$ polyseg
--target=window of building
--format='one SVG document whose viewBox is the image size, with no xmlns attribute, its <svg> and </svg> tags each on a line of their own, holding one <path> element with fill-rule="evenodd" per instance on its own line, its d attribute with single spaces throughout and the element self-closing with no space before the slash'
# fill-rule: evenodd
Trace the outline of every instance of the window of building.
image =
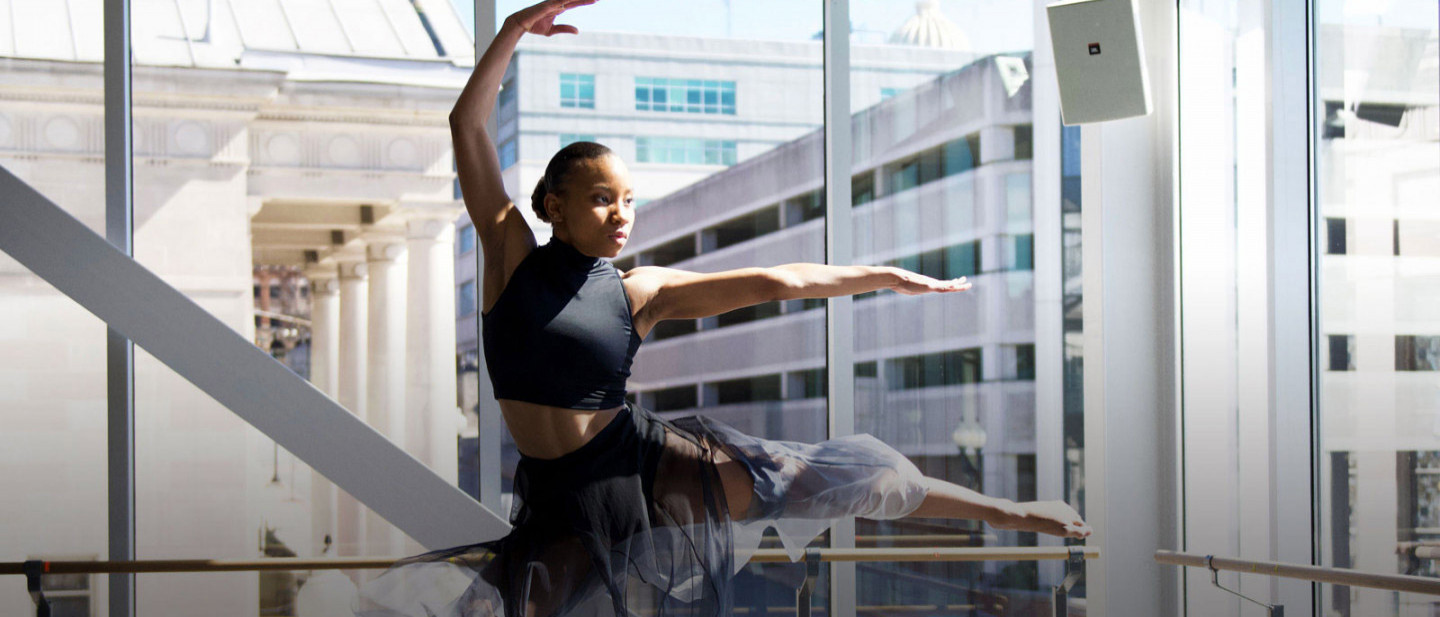
<svg viewBox="0 0 1440 617">
<path fill-rule="evenodd" d="M 872 201 L 876 198 L 874 174 L 867 171 L 852 177 L 852 207 L 856 207 Z"/>
<path fill-rule="evenodd" d="M 889 359 L 885 361 L 887 386 L 891 390 L 902 390 L 954 385 L 979 383 L 982 379 L 982 349 L 972 348 Z"/>
<path fill-rule="evenodd" d="M 788 384 L 788 389 L 785 397 L 790 400 L 816 398 L 822 398 L 826 396 L 827 380 L 826 372 L 824 368 L 813 369 L 793 372 L 787 374 Z"/>
<path fill-rule="evenodd" d="M 692 385 L 682 386 L 658 390 L 642 394 L 642 404 L 654 411 L 660 412 L 681 410 L 698 407 L 698 399 L 696 387 Z M 650 400 L 647 406 L 644 402 L 647 398 Z"/>
<path fill-rule="evenodd" d="M 1335 255 L 1343 255 L 1347 253 L 1347 223 L 1345 218 L 1326 218 L 1326 233 L 1327 237 L 1326 250 L 1326 254 Z"/>
<path fill-rule="evenodd" d="M 760 320 L 778 316 L 782 314 L 780 302 L 776 301 L 736 309 L 716 316 L 717 327 L 722 328 Z"/>
<path fill-rule="evenodd" d="M 472 251 L 475 249 L 476 238 L 474 226 L 466 224 L 462 227 L 457 239 L 457 250 L 459 255 L 463 255 Z"/>
<path fill-rule="evenodd" d="M 924 151 L 909 158 L 887 166 L 889 183 L 887 194 L 899 193 L 939 179 L 971 170 L 978 165 L 980 139 L 978 134 L 972 134 L 937 147 Z"/>
<path fill-rule="evenodd" d="M 1035 344 L 1017 344 L 1001 346 L 1003 378 L 1009 380 L 1033 381 L 1035 377 Z"/>
<path fill-rule="evenodd" d="M 689 234 L 656 247 L 645 252 L 647 265 L 668 266 L 678 262 L 693 258 L 697 255 L 695 238 Z"/>
<path fill-rule="evenodd" d="M 596 142 L 596 136 L 592 134 L 585 134 L 563 133 L 559 137 L 559 147 L 563 148 L 573 143 L 582 142 Z"/>
<path fill-rule="evenodd" d="M 579 74 L 561 73 L 560 78 L 560 99 L 562 108 L 595 109 L 595 80 L 593 74 Z"/>
<path fill-rule="evenodd" d="M 1440 220 L 1430 220 L 1414 218 L 1409 218 L 1402 220 L 1396 220 L 1395 227 L 1394 252 L 1396 256 L 1417 257 L 1440 257 Z"/>
<path fill-rule="evenodd" d="M 1010 250 L 1010 269 L 1022 271 L 1033 270 L 1033 250 L 1034 238 L 1033 234 L 1022 234 L 1007 238 Z"/>
<path fill-rule="evenodd" d="M 882 87 L 880 90 L 880 95 L 882 100 L 890 98 L 894 96 L 899 93 L 902 89 L 898 88 L 886 87 Z"/>
<path fill-rule="evenodd" d="M 460 316 L 467 316 L 476 312 L 476 286 L 475 281 L 471 280 L 466 282 L 461 285 L 458 293 L 457 300 L 458 304 L 457 311 Z"/>
<path fill-rule="evenodd" d="M 779 205 L 768 207 L 734 218 L 702 231 L 702 244 L 705 251 L 719 250 L 737 244 L 777 231 L 779 227 Z"/>
<path fill-rule="evenodd" d="M 707 389 L 712 389 L 715 404 L 721 405 L 768 401 L 777 401 L 782 400 L 780 375 L 774 374 L 723 381 L 706 384 Z"/>
<path fill-rule="evenodd" d="M 813 191 L 788 199 L 784 202 L 786 226 L 793 226 L 825 216 L 824 197 L 823 189 Z"/>
<path fill-rule="evenodd" d="M 1401 256 L 1400 222 L 1398 219 L 1392 220 L 1392 246 L 1393 256 Z"/>
<path fill-rule="evenodd" d="M 943 178 L 968 171 L 980 165 L 980 134 L 972 134 L 963 138 L 952 141 L 944 146 Z M 937 179 L 941 176 L 922 178 L 922 183 Z"/>
<path fill-rule="evenodd" d="M 516 139 L 512 137 L 499 144 L 498 148 L 499 164 L 502 170 L 507 169 L 512 166 L 517 162 L 518 155 Z"/>
<path fill-rule="evenodd" d="M 1014 147 L 1015 153 L 1014 158 L 1017 160 L 1029 160 L 1033 159 L 1033 126 L 1028 124 L 1023 125 L 1018 125 L 1014 127 Z"/>
<path fill-rule="evenodd" d="M 1327 336 L 1329 357 L 1327 365 L 1329 371 L 1355 371 L 1354 356 L 1354 349 L 1355 339 L 1354 335 L 1332 334 Z"/>
<path fill-rule="evenodd" d="M 736 115 L 736 86 L 734 81 L 635 77 L 636 111 L 652 111 Z"/>
<path fill-rule="evenodd" d="M 680 164 L 697 165 L 734 165 L 737 161 L 737 142 L 733 140 L 717 140 L 693 138 L 658 137 L 636 137 L 636 161 L 640 163 Z"/>
<path fill-rule="evenodd" d="M 857 378 L 878 378 L 878 363 L 874 361 L 854 363 L 854 376 Z"/>
<path fill-rule="evenodd" d="M 962 277 L 972 277 L 978 275 L 981 271 L 982 265 L 980 240 L 950 246 L 945 249 L 945 268 L 941 277 L 946 279 Z"/>
<path fill-rule="evenodd" d="M 504 82 L 497 96 L 497 103 L 496 108 L 497 110 L 515 102 L 517 98 L 515 79 L 513 78 Z"/>
<path fill-rule="evenodd" d="M 1396 335 L 1395 340 L 1395 371 L 1440 371 L 1440 336 L 1426 335 Z"/>
<path fill-rule="evenodd" d="M 651 331 L 651 338 L 656 341 L 692 334 L 698 331 L 698 322 L 694 319 L 679 319 L 675 320 L 667 320 L 658 322 Z"/>
<path fill-rule="evenodd" d="M 892 168 L 889 174 L 889 183 L 887 187 L 889 194 L 896 194 L 917 187 L 920 183 L 919 166 L 920 168 L 919 157 L 898 164 Z"/>
<path fill-rule="evenodd" d="M 941 248 L 921 253 L 918 257 L 918 267 L 915 271 L 926 276 L 936 279 L 940 279 L 955 278 L 947 276 L 946 259 L 946 249 Z"/>
</svg>

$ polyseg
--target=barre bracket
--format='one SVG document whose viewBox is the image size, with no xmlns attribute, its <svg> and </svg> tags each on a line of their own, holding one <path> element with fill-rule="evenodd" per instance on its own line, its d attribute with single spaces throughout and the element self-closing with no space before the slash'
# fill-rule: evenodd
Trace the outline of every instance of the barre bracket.
<svg viewBox="0 0 1440 617">
<path fill-rule="evenodd" d="M 806 568 L 806 574 L 803 582 L 797 590 L 797 596 L 796 613 L 797 617 L 811 617 L 812 597 L 814 588 L 820 573 L 821 556 L 818 550 L 806 549 L 804 557 Z"/>
<path fill-rule="evenodd" d="M 1269 612 L 1270 617 L 1284 617 L 1284 612 L 1283 606 L 1267 604 L 1246 596 L 1235 591 L 1224 587 L 1218 581 L 1219 570 L 1213 565 L 1214 555 L 1207 555 L 1205 559 L 1206 565 L 1211 574 L 1211 581 L 1213 586 L 1233 595 L 1250 602 L 1266 608 Z"/>
<path fill-rule="evenodd" d="M 1079 546 L 1071 546 L 1069 550 L 1069 556 L 1066 562 L 1066 576 L 1059 586 L 1054 587 L 1053 596 L 1054 617 L 1066 617 L 1068 613 L 1068 604 L 1069 594 L 1073 587 L 1083 578 L 1085 570 L 1084 557 L 1084 548 Z"/>
<path fill-rule="evenodd" d="M 42 578 L 46 568 L 45 562 L 37 560 L 23 562 L 22 568 L 26 578 L 27 590 L 35 603 L 37 617 L 51 617 L 51 608 L 43 593 Z"/>
</svg>

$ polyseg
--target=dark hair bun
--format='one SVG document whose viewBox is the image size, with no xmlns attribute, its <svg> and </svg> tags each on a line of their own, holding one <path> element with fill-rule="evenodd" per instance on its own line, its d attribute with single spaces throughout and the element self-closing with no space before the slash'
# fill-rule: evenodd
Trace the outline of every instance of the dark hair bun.
<svg viewBox="0 0 1440 617">
<path fill-rule="evenodd" d="M 543 177 L 538 183 L 532 194 L 531 207 L 541 221 L 548 223 L 550 222 L 549 218 L 544 206 L 544 200 L 548 193 L 545 181 Z"/>
</svg>

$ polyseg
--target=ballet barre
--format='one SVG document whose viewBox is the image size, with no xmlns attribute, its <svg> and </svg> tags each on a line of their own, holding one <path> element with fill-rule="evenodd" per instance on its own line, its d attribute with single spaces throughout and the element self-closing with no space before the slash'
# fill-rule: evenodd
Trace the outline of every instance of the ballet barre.
<svg viewBox="0 0 1440 617">
<path fill-rule="evenodd" d="M 820 564 L 830 562 L 957 562 L 1065 560 L 1067 573 L 1064 581 L 1054 588 L 1055 616 L 1060 617 L 1068 614 L 1068 593 L 1083 576 L 1084 560 L 1100 558 L 1100 548 L 1076 546 L 1072 547 L 917 547 L 895 548 L 813 548 L 805 550 L 802 560 L 807 566 L 806 578 L 797 592 L 796 617 L 810 617 L 813 590 L 820 571 Z M 42 592 L 41 577 L 51 574 L 170 573 L 385 569 L 400 561 L 396 558 L 334 557 L 325 559 L 280 558 L 240 560 L 194 559 L 174 559 L 119 561 L 48 561 L 0 562 L 0 575 L 23 575 L 37 608 L 37 617 L 49 617 L 49 606 Z M 791 563 L 789 555 L 782 549 L 759 549 L 750 554 L 750 563 Z"/>
<path fill-rule="evenodd" d="M 1434 595 L 1440 595 L 1440 579 L 1406 575 L 1362 572 L 1346 569 L 1284 563 L 1244 560 L 1157 550 L 1153 559 L 1161 564 L 1210 569 L 1212 584 L 1220 589 L 1267 608 L 1273 617 L 1283 616 L 1283 606 L 1270 605 L 1242 595 L 1218 584 L 1218 572 L 1223 570 L 1236 572 L 1257 574 L 1338 585 Z"/>
<path fill-rule="evenodd" d="M 921 543 L 933 545 L 952 543 L 967 543 L 979 540 L 994 541 L 998 538 L 994 534 L 982 533 L 960 533 L 958 534 L 920 534 L 898 535 L 857 535 L 855 539 L 857 544 L 912 544 Z M 772 545 L 781 543 L 780 538 L 775 536 L 767 536 L 762 539 L 762 545 Z"/>
</svg>

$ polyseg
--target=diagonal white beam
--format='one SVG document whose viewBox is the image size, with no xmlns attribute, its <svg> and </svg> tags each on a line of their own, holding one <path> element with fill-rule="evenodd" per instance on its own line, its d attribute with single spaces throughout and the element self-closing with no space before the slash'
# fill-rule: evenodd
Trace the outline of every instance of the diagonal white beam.
<svg viewBox="0 0 1440 617">
<path fill-rule="evenodd" d="M 421 544 L 433 550 L 500 537 L 508 530 L 507 522 L 443 479 L 171 286 L 126 255 L 7 170 L 0 170 L 0 251 L 5 252 L 272 439 Z"/>
</svg>

